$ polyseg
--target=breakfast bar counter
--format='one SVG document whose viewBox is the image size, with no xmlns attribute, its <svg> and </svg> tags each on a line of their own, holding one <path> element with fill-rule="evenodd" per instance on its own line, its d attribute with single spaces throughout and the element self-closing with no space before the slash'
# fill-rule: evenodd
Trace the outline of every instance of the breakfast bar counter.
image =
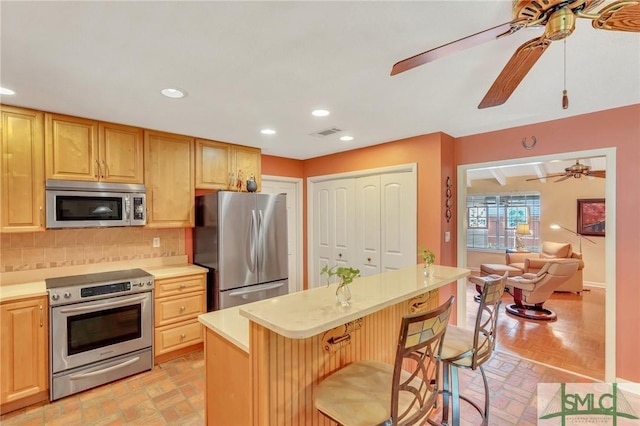
<svg viewBox="0 0 640 426">
<path fill-rule="evenodd" d="M 198 319 L 205 327 L 206 399 L 207 425 L 245 424 L 258 426 L 292 424 L 318 424 L 326 421 L 313 407 L 313 390 L 322 378 L 350 363 L 362 359 L 371 359 L 392 363 L 394 358 L 401 318 L 405 315 L 434 308 L 440 304 L 437 289 L 470 275 L 467 269 L 434 265 L 430 277 L 424 277 L 422 264 L 367 277 L 357 278 L 350 286 L 352 297 L 350 306 L 342 306 L 336 302 L 334 284 L 201 315 Z"/>
</svg>

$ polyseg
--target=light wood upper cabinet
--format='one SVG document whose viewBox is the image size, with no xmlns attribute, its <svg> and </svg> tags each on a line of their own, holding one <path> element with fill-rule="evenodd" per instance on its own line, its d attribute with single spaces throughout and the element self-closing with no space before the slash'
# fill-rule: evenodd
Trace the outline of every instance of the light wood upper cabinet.
<svg viewBox="0 0 640 426">
<path fill-rule="evenodd" d="M 144 174 L 143 171 L 143 131 L 139 128 L 109 123 L 99 123 L 99 149 L 100 181 L 127 183 L 143 183 Z"/>
<path fill-rule="evenodd" d="M 147 226 L 154 227 L 194 227 L 194 206 L 195 200 L 194 179 L 194 139 L 186 136 L 153 131 L 144 131 L 144 151 L 146 198 L 147 202 Z"/>
<path fill-rule="evenodd" d="M 46 179 L 55 179 L 128 183 L 143 183 L 143 143 L 142 130 L 138 128 L 55 114 L 46 114 L 46 127 L 45 131 L 46 145 Z"/>
<path fill-rule="evenodd" d="M 1 184 L 0 189 L 0 232 L 31 232 L 44 230 L 45 225 L 44 216 L 45 195 L 44 190 L 44 154 L 43 113 L 25 109 L 4 106 L 0 106 L 1 116 L 1 133 L 0 146 L 1 150 L 0 173 Z"/>
<path fill-rule="evenodd" d="M 213 189 L 226 190 L 230 188 L 231 182 L 231 145 L 226 143 L 219 142 L 200 139 L 196 139 L 196 159 L 195 168 L 196 178 L 195 187 L 199 189 Z"/>
<path fill-rule="evenodd" d="M 232 145 L 231 150 L 231 171 L 237 180 L 240 174 L 241 178 L 241 191 L 247 192 L 246 182 L 252 175 L 255 179 L 257 184 L 257 191 L 261 191 L 261 150 L 257 148 L 248 147 L 236 145 Z"/>
<path fill-rule="evenodd" d="M 239 179 L 241 184 L 240 191 L 247 192 L 246 182 L 251 176 L 255 177 L 259 192 L 261 189 L 261 149 L 201 139 L 196 139 L 196 188 L 201 189 L 238 190 L 237 184 Z"/>
<path fill-rule="evenodd" d="M 47 399 L 48 395 L 48 358 L 47 354 L 48 328 L 47 297 L 36 297 L 3 303 L 0 307 L 0 400 L 3 413 L 9 411 Z"/>
<path fill-rule="evenodd" d="M 46 167 L 46 179 L 84 180 L 89 181 L 99 181 L 98 140 L 97 135 L 99 122 L 80 118 L 48 113 L 45 115 L 46 121 L 45 135 L 46 141 L 45 149 Z"/>
</svg>

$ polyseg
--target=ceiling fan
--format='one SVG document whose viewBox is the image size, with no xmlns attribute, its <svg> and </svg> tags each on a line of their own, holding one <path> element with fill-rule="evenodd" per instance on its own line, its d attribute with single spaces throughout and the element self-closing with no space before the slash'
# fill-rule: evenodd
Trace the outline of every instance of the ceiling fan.
<svg viewBox="0 0 640 426">
<path fill-rule="evenodd" d="M 509 98 L 519 84 L 552 42 L 564 39 L 574 32 L 576 18 L 591 19 L 593 28 L 619 31 L 640 32 L 640 0 L 617 0 L 605 6 L 598 12 L 592 12 L 605 1 L 603 0 L 512 0 L 514 19 L 508 22 L 424 52 L 398 62 L 393 67 L 391 72 L 392 76 L 467 48 L 475 46 L 484 42 L 510 35 L 523 28 L 530 27 L 544 26 L 544 33 L 541 37 L 530 40 L 520 46 L 505 66 L 479 105 L 479 109 L 501 105 Z"/>
<path fill-rule="evenodd" d="M 564 173 L 551 174 L 543 177 L 536 178 L 526 179 L 526 181 L 531 181 L 549 178 L 561 177 L 553 183 L 563 181 L 572 177 L 575 178 L 580 178 L 583 176 L 589 176 L 601 178 L 606 178 L 606 170 L 596 170 L 592 171 L 590 166 L 582 164 L 577 159 L 575 164 L 571 166 L 566 168 Z"/>
</svg>

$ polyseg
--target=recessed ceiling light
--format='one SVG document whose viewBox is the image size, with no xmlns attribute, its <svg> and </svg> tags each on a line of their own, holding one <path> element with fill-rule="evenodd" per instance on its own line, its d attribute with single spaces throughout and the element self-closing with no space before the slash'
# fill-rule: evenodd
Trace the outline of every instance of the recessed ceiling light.
<svg viewBox="0 0 640 426">
<path fill-rule="evenodd" d="M 354 138 L 351 136 L 343 136 L 339 138 L 341 139 L 339 140 L 347 142 L 348 141 L 352 141 Z"/>
<path fill-rule="evenodd" d="M 184 97 L 186 94 L 182 91 L 178 89 L 172 88 L 166 88 L 161 90 L 161 92 L 164 96 L 175 99 Z"/>
<path fill-rule="evenodd" d="M 316 110 L 312 111 L 312 115 L 316 116 L 317 117 L 324 117 L 329 115 L 331 113 L 327 110 L 321 109 Z"/>
<path fill-rule="evenodd" d="M 276 134 L 276 131 L 273 129 L 266 128 L 261 130 L 261 133 L 267 135 L 271 135 Z"/>
<path fill-rule="evenodd" d="M 16 93 L 12 90 L 7 88 L 1 87 L 0 88 L 0 95 L 13 95 Z"/>
</svg>

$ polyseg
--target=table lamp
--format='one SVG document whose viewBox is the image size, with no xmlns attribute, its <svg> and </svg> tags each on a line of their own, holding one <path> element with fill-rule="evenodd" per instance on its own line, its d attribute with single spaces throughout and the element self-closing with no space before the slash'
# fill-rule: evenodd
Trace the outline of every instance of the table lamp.
<svg viewBox="0 0 640 426">
<path fill-rule="evenodd" d="M 522 239 L 522 235 L 529 235 L 530 233 L 530 228 L 528 223 L 520 223 L 517 225 L 516 232 L 516 246 L 517 250 L 521 250 L 524 249 L 524 243 Z"/>
</svg>

